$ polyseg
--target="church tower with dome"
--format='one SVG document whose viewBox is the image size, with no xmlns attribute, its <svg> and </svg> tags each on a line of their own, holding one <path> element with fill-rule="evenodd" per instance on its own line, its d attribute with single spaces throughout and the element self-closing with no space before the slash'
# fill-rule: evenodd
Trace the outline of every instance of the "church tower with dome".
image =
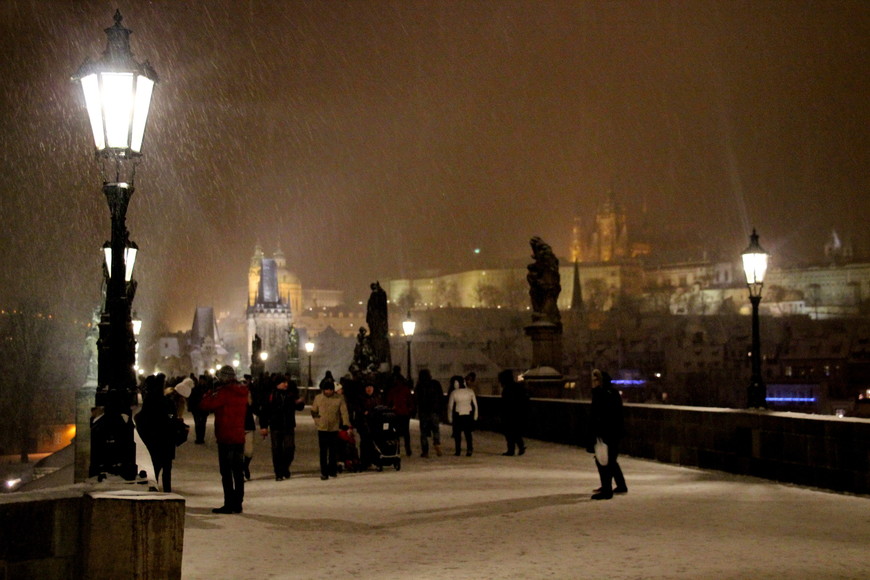
<svg viewBox="0 0 870 580">
<path fill-rule="evenodd" d="M 256 302 L 260 278 L 260 274 L 261 262 L 264 257 L 261 245 L 257 242 L 251 261 L 248 274 L 248 298 L 247 303 L 249 307 Z"/>
<path fill-rule="evenodd" d="M 291 344 L 295 338 L 291 335 L 294 313 L 301 313 L 302 291 L 300 280 L 287 269 L 285 257 L 279 246 L 271 258 L 266 258 L 259 243 L 257 243 L 250 264 L 248 278 L 247 335 L 248 363 L 252 362 L 254 340 L 258 337 L 261 343 L 261 349 L 269 354 L 264 366 L 267 372 L 286 372 L 291 359 L 298 358 L 298 354 L 291 353 Z"/>
<path fill-rule="evenodd" d="M 302 311 L 302 288 L 301 283 L 298 277 L 287 269 L 285 256 L 279 246 L 273 255 L 276 266 L 277 279 L 279 296 L 289 305 L 291 312 L 298 316 Z"/>
</svg>

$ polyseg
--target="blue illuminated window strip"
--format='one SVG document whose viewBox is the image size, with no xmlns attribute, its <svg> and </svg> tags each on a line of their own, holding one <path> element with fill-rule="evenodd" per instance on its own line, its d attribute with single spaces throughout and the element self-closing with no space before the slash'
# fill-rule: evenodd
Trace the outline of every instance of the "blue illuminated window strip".
<svg viewBox="0 0 870 580">
<path fill-rule="evenodd" d="M 618 379 L 619 380 L 611 380 L 612 384 L 618 385 L 631 386 L 640 386 L 646 384 L 645 380 Z"/>
<path fill-rule="evenodd" d="M 811 403 L 816 402 L 816 397 L 767 397 L 765 401 L 772 402 L 790 402 Z"/>
</svg>

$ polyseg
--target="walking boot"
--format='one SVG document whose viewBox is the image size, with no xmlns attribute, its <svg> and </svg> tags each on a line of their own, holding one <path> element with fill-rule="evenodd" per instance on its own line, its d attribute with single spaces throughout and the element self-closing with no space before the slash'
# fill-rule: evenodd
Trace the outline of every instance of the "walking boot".
<svg viewBox="0 0 870 580">
<path fill-rule="evenodd" d="M 250 482 L 251 478 L 249 467 L 252 460 L 252 457 L 245 457 L 244 460 L 244 469 L 243 467 L 245 481 L 246 480 Z"/>
</svg>

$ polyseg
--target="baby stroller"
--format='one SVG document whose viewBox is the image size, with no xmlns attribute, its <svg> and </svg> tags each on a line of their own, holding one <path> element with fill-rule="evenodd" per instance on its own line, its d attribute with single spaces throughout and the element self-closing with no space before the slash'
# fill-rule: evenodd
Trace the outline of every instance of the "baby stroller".
<svg viewBox="0 0 870 580">
<path fill-rule="evenodd" d="M 372 440 L 375 452 L 375 464 L 377 471 L 382 471 L 384 466 L 392 465 L 396 471 L 401 469 L 400 443 L 395 424 L 395 414 L 388 407 L 379 406 L 374 409 L 374 415 L 370 421 Z"/>
<path fill-rule="evenodd" d="M 357 450 L 356 439 L 353 431 L 350 427 L 339 431 L 339 449 L 337 465 L 340 472 L 357 472 L 360 468 L 360 458 Z"/>
</svg>

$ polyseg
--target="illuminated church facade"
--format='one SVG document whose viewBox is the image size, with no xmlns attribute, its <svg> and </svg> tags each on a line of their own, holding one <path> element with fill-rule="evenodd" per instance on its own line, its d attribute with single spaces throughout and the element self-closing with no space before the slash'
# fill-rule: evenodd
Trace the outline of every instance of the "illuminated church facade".
<svg viewBox="0 0 870 580">
<path fill-rule="evenodd" d="M 242 365 L 247 368 L 253 360 L 255 338 L 259 338 L 262 351 L 268 353 L 265 363 L 265 372 L 285 372 L 290 364 L 290 358 L 298 357 L 299 343 L 330 328 L 338 335 L 344 337 L 355 337 L 360 326 L 365 324 L 365 307 L 349 307 L 344 304 L 344 292 L 339 290 L 304 289 L 298 276 L 288 269 L 285 256 L 279 246 L 270 258 L 265 256 L 261 245 L 256 243 L 248 271 L 246 321 L 246 346 L 247 356 Z"/>
<path fill-rule="evenodd" d="M 301 285 L 297 277 L 287 270 L 284 253 L 278 248 L 270 259 L 265 257 L 261 246 L 257 243 L 248 272 L 248 297 L 246 313 L 247 358 L 246 363 L 250 364 L 254 355 L 254 343 L 257 338 L 261 346 L 260 351 L 267 353 L 264 369 L 268 372 L 284 372 L 286 368 L 291 344 L 294 338 L 291 332 L 295 312 L 301 311 Z"/>
</svg>

